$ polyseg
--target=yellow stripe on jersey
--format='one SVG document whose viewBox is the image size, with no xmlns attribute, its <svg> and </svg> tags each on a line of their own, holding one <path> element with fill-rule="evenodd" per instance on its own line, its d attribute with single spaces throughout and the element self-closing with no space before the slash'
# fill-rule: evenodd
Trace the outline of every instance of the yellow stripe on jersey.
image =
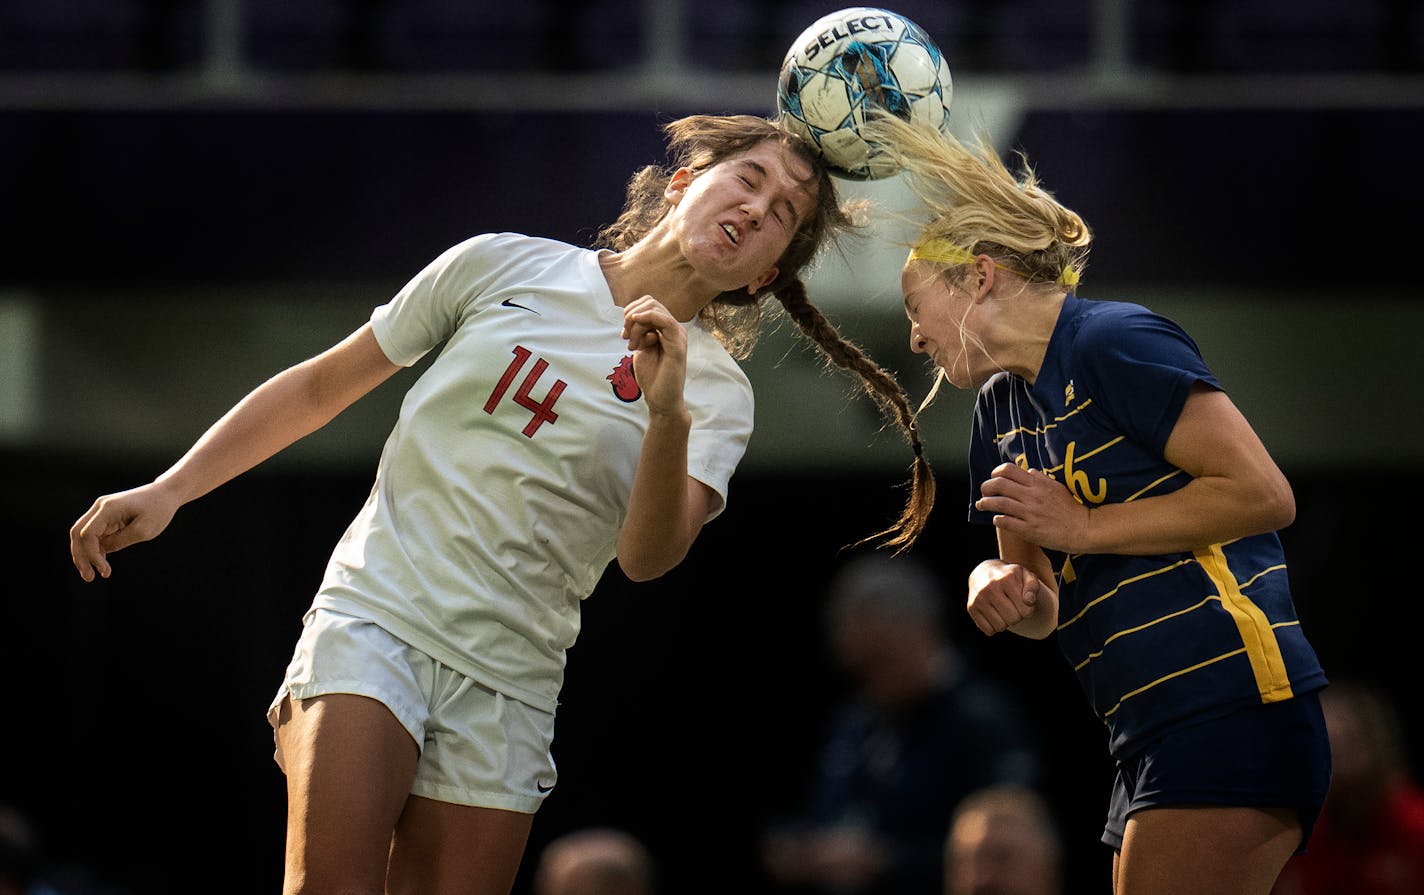
<svg viewBox="0 0 1424 895">
<path fill-rule="evenodd" d="M 1154 489 L 1159 485 L 1171 479 L 1176 476 L 1183 474 L 1183 470 L 1177 469 L 1152 482 L 1138 491 L 1124 499 L 1124 503 L 1132 501 Z"/>
<path fill-rule="evenodd" d="M 1212 602 L 1223 602 L 1219 595 L 1211 595 L 1194 605 L 1168 614 L 1139 625 L 1115 633 L 1103 641 L 1102 648 L 1091 653 L 1074 667 L 1074 671 L 1080 671 L 1105 651 L 1106 646 L 1123 636 L 1150 628 L 1161 622 L 1186 614 L 1201 608 Z M 1242 584 L 1241 587 L 1246 587 L 1267 573 L 1286 569 L 1285 564 L 1278 564 L 1267 568 Z M 1271 629 L 1300 625 L 1298 619 L 1272 624 Z"/>
<path fill-rule="evenodd" d="M 1104 444 L 1081 455 L 1073 456 L 1074 445 L 1070 442 L 1068 453 L 1072 462 L 1077 462 L 1088 458 L 1124 440 L 1125 436 L 1118 436 Z M 1055 466 L 1047 468 L 1044 471 L 1050 474 L 1056 473 L 1063 469 L 1066 464 L 1060 464 Z"/>
<path fill-rule="evenodd" d="M 1249 587 L 1256 581 L 1263 576 L 1274 571 L 1281 571 L 1287 568 L 1286 564 L 1282 563 L 1268 567 L 1240 584 L 1241 589 Z M 1273 624 L 1272 628 L 1283 626 L 1280 624 Z"/>
<path fill-rule="evenodd" d="M 1116 632 L 1103 641 L 1103 648 L 1090 653 L 1084 660 L 1074 666 L 1074 671 L 1078 671 L 1103 654 L 1107 645 L 1119 638 L 1129 634 L 1144 630 L 1162 622 L 1191 612 L 1201 608 L 1214 601 L 1219 602 L 1221 597 L 1213 595 L 1205 598 L 1197 604 L 1168 614 L 1139 625 Z"/>
<path fill-rule="evenodd" d="M 1127 700 L 1171 679 L 1190 673 L 1218 662 L 1248 652 L 1244 647 L 1234 650 L 1166 675 L 1125 694 L 1121 698 L 1113 707 L 1104 712 L 1102 717 L 1105 719 L 1115 713 Z"/>
<path fill-rule="evenodd" d="M 1046 424 L 1042 428 L 1020 427 L 995 435 L 993 440 L 995 444 L 1018 433 L 1029 435 L 1041 435 L 1054 428 L 1061 422 L 1082 411 L 1092 403 L 1091 397 L 1067 413 L 1061 416 L 1055 417 L 1053 422 Z"/>
<path fill-rule="evenodd" d="M 1218 590 L 1223 606 L 1230 614 L 1235 622 L 1245 648 L 1262 701 L 1268 703 L 1292 698 L 1293 693 L 1280 646 L 1274 635 L 1272 626 L 1262 609 L 1242 593 L 1241 586 L 1232 574 L 1220 544 L 1205 549 L 1194 551 L 1194 555 Z"/>
<path fill-rule="evenodd" d="M 1124 440 L 1126 436 L 1118 436 L 1097 447 L 1076 456 L 1075 461 L 1081 461 L 1087 459 L 1108 448 Z"/>
<path fill-rule="evenodd" d="M 1092 608 L 1103 601 L 1113 596 L 1125 586 L 1172 570 L 1191 563 L 1193 560 L 1184 559 L 1172 563 L 1164 567 L 1143 573 L 1123 580 L 1110 590 L 1098 597 L 1090 601 L 1073 617 L 1059 624 L 1056 629 L 1060 631 L 1079 620 Z"/>
</svg>

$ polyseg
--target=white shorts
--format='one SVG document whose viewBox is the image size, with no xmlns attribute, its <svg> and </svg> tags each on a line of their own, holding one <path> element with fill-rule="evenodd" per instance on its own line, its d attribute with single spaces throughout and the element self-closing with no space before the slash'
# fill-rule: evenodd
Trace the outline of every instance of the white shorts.
<svg viewBox="0 0 1424 895">
<path fill-rule="evenodd" d="M 533 814 L 556 783 L 557 771 L 551 752 L 555 716 L 485 687 L 413 648 L 370 621 L 323 609 L 309 612 L 284 679 L 267 713 L 275 734 L 280 706 L 288 695 L 297 700 L 335 693 L 363 695 L 386 705 L 421 749 L 411 794 L 445 802 Z M 275 755 L 279 767 L 284 764 L 279 746 Z"/>
</svg>

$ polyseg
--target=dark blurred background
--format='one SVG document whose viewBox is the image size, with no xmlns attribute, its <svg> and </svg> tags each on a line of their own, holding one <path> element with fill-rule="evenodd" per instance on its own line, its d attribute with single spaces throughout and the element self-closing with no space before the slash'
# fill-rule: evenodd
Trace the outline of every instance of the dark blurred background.
<svg viewBox="0 0 1424 895">
<path fill-rule="evenodd" d="M 344 336 L 438 252 L 477 231 L 516 230 L 584 243 L 619 211 L 626 176 L 663 155 L 659 126 L 688 112 L 771 112 L 776 70 L 793 38 L 836 3 L 666 0 L 489 4 L 456 0 L 2 0 L 0 7 L 0 613 L 0 799 L 30 819 L 48 860 L 108 893 L 272 892 L 280 885 L 284 793 L 264 716 L 330 548 L 365 496 L 380 446 L 413 373 L 398 376 L 320 434 L 182 511 L 162 539 L 118 555 L 111 581 L 84 587 L 67 561 L 66 530 L 97 496 L 151 479 L 253 385 Z M 1299 612 L 1330 673 L 1379 684 L 1401 708 L 1416 773 L 1424 744 L 1414 685 L 1420 608 L 1414 555 L 1424 494 L 1421 332 L 1419 142 L 1424 133 L 1424 4 L 1402 0 L 904 0 L 893 6 L 938 39 L 953 67 L 955 128 L 988 131 L 998 147 L 1027 151 L 1047 185 L 1094 226 L 1098 239 L 1081 295 L 1142 301 L 1182 321 L 1294 483 L 1300 514 L 1285 536 Z M 555 748 L 562 782 L 536 819 L 530 856 L 557 834 L 591 824 L 623 826 L 651 845 L 670 894 L 761 890 L 756 834 L 798 807 L 830 709 L 846 691 L 822 637 L 823 588 L 851 542 L 889 522 L 899 509 L 909 453 L 785 325 L 770 333 L 747 366 L 758 391 L 757 432 L 724 516 L 708 527 L 687 564 L 661 581 L 633 587 L 612 570 L 586 605 L 584 635 L 572 652 Z M 1068 838 L 1072 892 L 1106 891 L 1109 854 L 1098 842 L 1110 779 L 1104 736 L 1053 644 L 981 638 L 956 606 L 949 612 L 960 646 L 1029 704 L 1050 760 L 1046 786 Z M 895 271 L 900 255 L 871 242 L 823 264 L 811 296 L 920 397 L 930 379 L 907 350 Z M 925 419 L 943 496 L 919 554 L 958 588 L 992 538 L 963 522 L 969 395 L 945 395 Z M 847 193 L 896 202 L 895 182 L 846 186 Z"/>
</svg>

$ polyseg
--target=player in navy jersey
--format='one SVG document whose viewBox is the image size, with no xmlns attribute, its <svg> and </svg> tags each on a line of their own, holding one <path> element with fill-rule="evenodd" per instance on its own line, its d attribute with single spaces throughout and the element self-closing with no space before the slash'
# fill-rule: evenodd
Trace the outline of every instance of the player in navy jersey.
<svg viewBox="0 0 1424 895">
<path fill-rule="evenodd" d="M 705 523 L 721 512 L 753 424 L 751 386 L 738 364 L 757 332 L 761 299 L 773 295 L 834 362 L 859 374 L 880 405 L 908 424 L 911 412 L 895 380 L 841 338 L 808 300 L 798 273 L 849 219 L 813 147 L 755 116 L 692 116 L 666 126 L 675 165 L 642 169 L 629 183 L 626 208 L 591 249 L 521 234 L 481 233 L 443 252 L 344 341 L 266 381 L 208 430 L 188 453 L 152 483 L 98 499 L 70 530 L 71 559 L 86 582 L 112 574 L 108 554 L 161 533 L 179 509 L 316 429 L 396 372 L 437 348 L 440 354 L 409 390 L 380 460 L 369 498 L 336 546 L 268 715 L 289 792 L 285 892 L 400 893 L 490 895 L 511 889 L 536 809 L 558 780 L 550 746 L 567 651 L 579 632 L 580 607 L 612 560 L 633 580 L 657 578 L 681 562 Z M 927 500 L 913 498 L 889 540 L 911 543 L 924 522 Z M 932 484 L 922 461 L 916 466 L 915 498 Z"/>
<path fill-rule="evenodd" d="M 1103 841 L 1114 849 L 1114 889 L 1120 895 L 1211 893 L 1266 895 L 1289 856 L 1304 847 L 1329 785 L 1330 757 L 1317 694 L 1327 680 L 1296 616 L 1277 530 L 1294 520 L 1294 498 L 1285 477 L 1179 325 L 1135 303 L 1081 300 L 1074 294 L 1092 237 L 1086 224 L 1039 185 L 1031 166 L 1015 176 L 985 141 L 971 146 L 912 125 L 885 120 L 877 137 L 902 164 L 928 215 L 903 269 L 902 286 L 912 349 L 932 358 L 940 382 L 978 391 L 970 453 L 970 520 L 995 527 L 999 555 L 976 566 L 968 581 L 968 613 L 986 635 L 1009 631 L 1036 639 L 1053 634 L 1107 732 L 1117 771 Z"/>
</svg>

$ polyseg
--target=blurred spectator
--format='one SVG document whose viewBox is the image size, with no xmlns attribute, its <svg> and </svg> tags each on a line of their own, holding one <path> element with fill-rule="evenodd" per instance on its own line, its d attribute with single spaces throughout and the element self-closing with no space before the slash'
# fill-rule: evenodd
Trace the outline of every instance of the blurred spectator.
<svg viewBox="0 0 1424 895">
<path fill-rule="evenodd" d="M 63 863 L 55 864 L 45 859 L 39 835 L 28 816 L 14 806 L 0 804 L 0 895 L 127 895 L 125 890 L 100 881 L 84 867 Z"/>
<path fill-rule="evenodd" d="M 940 895 L 943 891 L 943 849 L 952 814 L 963 797 L 993 783 L 1033 784 L 1041 762 L 1019 706 L 993 682 L 981 676 L 947 638 L 942 626 L 943 588 L 928 568 L 909 559 L 871 553 L 844 566 L 830 586 L 827 618 L 829 640 L 837 659 L 855 683 L 856 694 L 838 711 L 823 749 L 806 816 L 797 823 L 768 832 L 763 841 L 763 863 L 773 882 L 790 889 L 846 895 Z"/>
<path fill-rule="evenodd" d="M 534 880 L 534 895 L 652 895 L 655 891 L 655 865 L 647 849 L 633 836 L 620 830 L 598 827 L 569 833 L 550 842 L 541 853 Z"/>
<path fill-rule="evenodd" d="M 25 817 L 16 809 L 0 804 L 0 895 L 25 895 L 30 892 L 38 871 L 37 851 L 33 830 Z"/>
<path fill-rule="evenodd" d="M 1322 692 L 1321 700 L 1333 754 L 1333 774 L 1328 797 L 1305 854 L 1290 859 L 1272 895 L 1424 895 L 1424 793 L 1409 773 L 1395 708 L 1374 686 L 1360 682 L 1336 681 Z"/>
<path fill-rule="evenodd" d="M 945 847 L 945 895 L 1059 895 L 1063 892 L 1062 841 L 1052 813 L 1041 795 L 1029 788 L 1010 784 L 991 786 L 967 797 L 957 809 Z"/>
</svg>

